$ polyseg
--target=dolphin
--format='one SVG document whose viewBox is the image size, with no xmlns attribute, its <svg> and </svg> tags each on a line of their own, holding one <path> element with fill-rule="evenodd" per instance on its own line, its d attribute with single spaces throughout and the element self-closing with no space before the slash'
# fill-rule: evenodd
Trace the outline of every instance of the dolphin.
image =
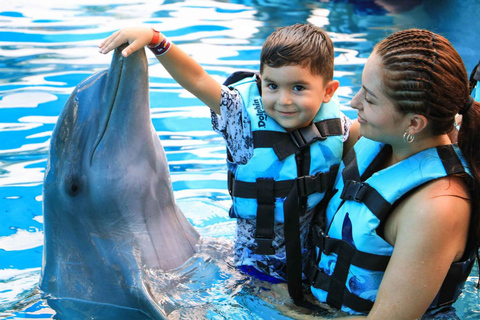
<svg viewBox="0 0 480 320">
<path fill-rule="evenodd" d="M 43 189 L 44 241 L 43 263 L 39 286 L 48 303 L 57 313 L 56 318 L 73 319 L 165 319 L 166 315 L 153 297 L 151 290 L 145 281 L 145 270 L 169 270 L 180 266 L 194 255 L 200 236 L 176 205 L 166 155 L 150 118 L 148 66 L 145 51 L 140 50 L 125 58 L 120 54 L 123 46 L 115 50 L 110 67 L 87 78 L 76 87 L 65 104 L 52 133 Z"/>
</svg>

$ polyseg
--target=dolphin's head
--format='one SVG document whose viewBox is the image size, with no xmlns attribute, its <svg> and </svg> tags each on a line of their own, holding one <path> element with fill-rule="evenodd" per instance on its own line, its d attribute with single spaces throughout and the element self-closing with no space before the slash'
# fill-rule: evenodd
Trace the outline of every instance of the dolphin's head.
<svg viewBox="0 0 480 320">
<path fill-rule="evenodd" d="M 52 136 L 52 141 L 45 184 L 55 183 L 55 192 L 66 197 L 66 203 L 77 197 L 85 202 L 97 188 L 105 184 L 105 180 L 112 180 L 110 187 L 115 188 L 114 180 L 126 180 L 129 175 L 145 176 L 140 171 L 146 171 L 155 166 L 157 144 L 151 124 L 149 110 L 147 60 L 143 50 L 136 52 L 127 58 L 123 58 L 118 48 L 114 54 L 111 66 L 108 70 L 99 72 L 86 79 L 77 86 L 69 98 L 60 116 Z M 159 157 L 164 157 L 162 149 Z M 53 182 L 48 178 L 54 178 Z"/>
<path fill-rule="evenodd" d="M 144 49 L 140 50 L 125 58 L 121 55 L 122 46 L 115 51 L 110 68 L 92 75 L 77 86 L 66 103 L 52 134 L 49 157 L 44 180 L 44 221 L 45 241 L 41 285 L 41 289 L 56 296 L 72 297 L 136 308 L 138 297 L 129 299 L 129 292 L 144 291 L 141 273 L 144 267 L 166 270 L 179 266 L 193 255 L 199 236 L 176 205 L 171 184 L 168 166 L 163 148 L 151 122 L 149 101 L 148 65 Z"/>
</svg>

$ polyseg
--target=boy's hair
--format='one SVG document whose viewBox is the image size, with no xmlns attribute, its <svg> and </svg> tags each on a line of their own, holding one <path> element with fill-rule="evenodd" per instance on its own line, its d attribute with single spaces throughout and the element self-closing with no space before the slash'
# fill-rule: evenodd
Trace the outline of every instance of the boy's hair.
<svg viewBox="0 0 480 320">
<path fill-rule="evenodd" d="M 260 72 L 262 74 L 265 66 L 276 68 L 285 66 L 296 65 L 308 68 L 313 75 L 318 75 L 323 77 L 325 82 L 333 80 L 334 64 L 334 52 L 333 43 L 330 37 L 325 31 L 318 27 L 308 24 L 296 24 L 289 26 L 280 28 L 273 32 L 267 39 L 262 48 L 260 62 Z"/>
</svg>

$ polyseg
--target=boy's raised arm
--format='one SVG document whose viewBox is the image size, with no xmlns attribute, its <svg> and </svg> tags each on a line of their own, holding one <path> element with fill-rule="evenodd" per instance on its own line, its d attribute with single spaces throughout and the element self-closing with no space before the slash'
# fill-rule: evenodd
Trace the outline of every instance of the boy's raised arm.
<svg viewBox="0 0 480 320">
<path fill-rule="evenodd" d="M 212 77 L 191 57 L 173 43 L 167 53 L 156 57 L 169 73 L 180 85 L 198 98 L 216 113 L 220 114 L 221 85 Z M 149 44 L 153 38 L 154 32 L 150 27 L 135 27 L 122 29 L 114 33 L 103 41 L 99 46 L 99 52 L 105 54 L 116 48 L 124 43 L 130 43 L 122 52 L 122 56 L 126 57 L 137 50 Z M 160 34 L 160 42 L 164 38 L 164 34 Z"/>
</svg>

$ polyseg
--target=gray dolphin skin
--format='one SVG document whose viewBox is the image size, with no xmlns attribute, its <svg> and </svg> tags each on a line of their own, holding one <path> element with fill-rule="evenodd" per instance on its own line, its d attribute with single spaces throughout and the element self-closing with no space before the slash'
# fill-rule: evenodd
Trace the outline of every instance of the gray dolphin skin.
<svg viewBox="0 0 480 320">
<path fill-rule="evenodd" d="M 167 318 L 153 298 L 144 276 L 147 269 L 168 270 L 180 266 L 194 254 L 199 235 L 182 213 L 175 202 L 165 152 L 153 127 L 150 116 L 148 66 L 145 51 L 140 50 L 125 58 L 120 54 L 124 46 L 115 50 L 110 68 L 92 75 L 77 86 L 69 98 L 59 118 L 51 137 L 50 152 L 44 179 L 43 194 L 44 232 L 45 236 L 42 273 L 39 285 L 49 305 L 57 312 L 56 319 L 162 319 Z"/>
</svg>

